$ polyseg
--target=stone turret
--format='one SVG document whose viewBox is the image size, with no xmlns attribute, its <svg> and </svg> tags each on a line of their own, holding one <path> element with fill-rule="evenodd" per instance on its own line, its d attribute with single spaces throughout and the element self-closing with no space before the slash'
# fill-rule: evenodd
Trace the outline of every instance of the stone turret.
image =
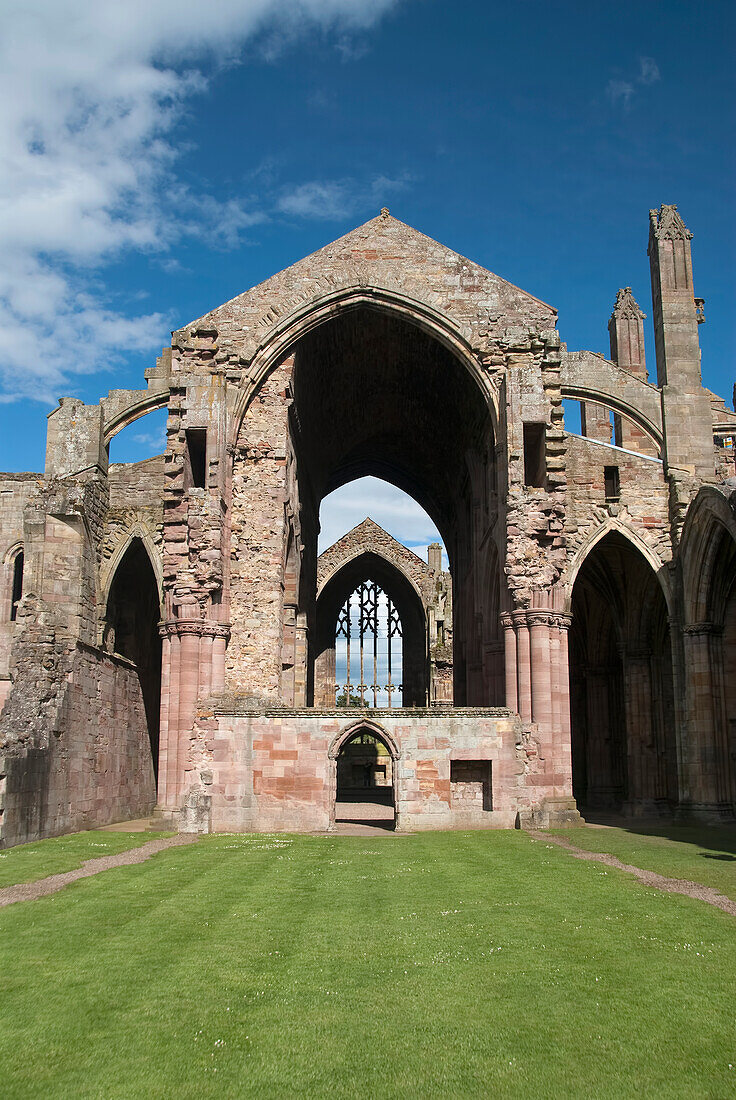
<svg viewBox="0 0 736 1100">
<path fill-rule="evenodd" d="M 662 388 L 666 446 L 665 455 L 668 471 L 693 475 L 709 480 L 714 479 L 714 462 L 712 417 L 708 392 L 702 387 L 698 325 L 703 316 L 702 301 L 694 298 L 691 246 L 692 233 L 688 230 L 674 205 L 662 205 L 659 212 L 650 210 L 649 256 L 650 260 L 658 385 Z"/>
<path fill-rule="evenodd" d="M 643 322 L 645 315 L 635 300 L 630 287 L 618 289 L 615 305 L 608 325 L 610 341 L 611 359 L 620 367 L 646 378 L 645 352 Z"/>
</svg>

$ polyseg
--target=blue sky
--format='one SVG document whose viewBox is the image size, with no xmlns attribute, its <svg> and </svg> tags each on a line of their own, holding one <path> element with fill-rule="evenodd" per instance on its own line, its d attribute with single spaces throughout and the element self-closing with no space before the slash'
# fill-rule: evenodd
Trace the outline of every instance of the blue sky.
<svg viewBox="0 0 736 1100">
<path fill-rule="evenodd" d="M 646 243 L 649 207 L 674 201 L 693 232 L 696 293 L 706 299 L 707 322 L 701 329 L 704 382 L 730 399 L 734 378 L 732 306 L 734 286 L 734 3 L 493 1 L 429 0 L 188 0 L 119 0 L 112 6 L 85 0 L 5 0 L 0 45 L 0 135 L 5 153 L 0 174 L 0 469 L 42 469 L 46 414 L 62 393 L 95 401 L 111 387 L 137 387 L 171 331 L 375 215 L 381 207 L 559 308 L 560 334 L 570 347 L 608 352 L 607 322 L 618 286 L 629 285 L 652 323 Z M 160 417 L 133 425 L 112 451 L 118 460 L 145 457 L 161 436 Z"/>
</svg>

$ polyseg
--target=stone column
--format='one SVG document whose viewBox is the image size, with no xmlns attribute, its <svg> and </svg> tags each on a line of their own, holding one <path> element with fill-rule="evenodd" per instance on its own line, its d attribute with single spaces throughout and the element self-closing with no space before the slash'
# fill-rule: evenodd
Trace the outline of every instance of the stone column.
<svg viewBox="0 0 736 1100">
<path fill-rule="evenodd" d="M 296 618 L 295 632 L 294 695 L 294 706 L 298 708 L 307 707 L 308 654 L 308 634 L 307 617 L 305 612 L 298 612 Z M 335 671 L 333 666 L 332 675 L 333 683 L 335 678 Z M 334 648 L 332 652 L 334 659 Z"/>
<path fill-rule="evenodd" d="M 166 812 L 178 812 L 185 789 L 188 766 L 189 736 L 195 723 L 197 704 L 203 698 L 224 688 L 224 659 L 229 627 L 225 624 L 197 618 L 181 618 L 160 623 L 167 674 L 162 676 L 159 787 L 158 798 L 159 808 Z"/>
<path fill-rule="evenodd" d="M 554 660 L 552 668 L 553 709 L 556 771 L 562 776 L 565 793 L 572 797 L 572 755 L 569 657 L 568 639 L 572 616 L 566 613 L 556 612 L 554 618 L 554 639 L 552 650 Z"/>
<path fill-rule="evenodd" d="M 659 772 L 655 751 L 652 716 L 651 654 L 649 650 L 629 651 L 623 654 L 624 666 L 625 700 L 627 734 L 628 788 L 628 800 L 633 810 L 654 809 L 657 801 L 662 795 L 657 781 Z"/>
<path fill-rule="evenodd" d="M 585 766 L 586 772 L 586 799 L 591 805 L 610 806 L 619 801 L 621 792 L 615 790 L 616 785 L 613 780 L 612 735 L 609 714 L 609 689 L 610 669 L 605 666 L 588 666 L 585 671 L 586 707 Z"/>
<path fill-rule="evenodd" d="M 285 604 L 283 610 L 282 657 L 281 688 L 281 701 L 288 707 L 294 706 L 295 682 L 296 628 L 297 609 L 295 605 Z"/>
<path fill-rule="evenodd" d="M 501 624 L 504 632 L 505 654 L 505 704 L 508 709 L 516 712 L 518 708 L 517 673 L 517 643 L 513 620 L 510 613 L 504 612 L 501 616 Z"/>
<path fill-rule="evenodd" d="M 551 692 L 552 688 L 550 652 L 550 612 L 532 609 L 527 614 L 530 637 L 532 718 L 548 735 L 552 733 L 552 711 Z"/>
<path fill-rule="evenodd" d="M 515 611 L 512 616 L 516 633 L 517 647 L 517 694 L 518 710 L 523 722 L 532 722 L 531 658 L 529 630 L 527 622 L 527 613 L 523 611 Z"/>
<path fill-rule="evenodd" d="M 684 626 L 683 633 L 688 689 L 686 735 L 682 749 L 683 783 L 683 801 L 693 809 L 718 812 L 724 809 L 728 800 L 729 768 L 727 736 L 723 721 L 723 704 L 719 689 L 722 681 L 722 628 L 708 621 Z"/>
</svg>

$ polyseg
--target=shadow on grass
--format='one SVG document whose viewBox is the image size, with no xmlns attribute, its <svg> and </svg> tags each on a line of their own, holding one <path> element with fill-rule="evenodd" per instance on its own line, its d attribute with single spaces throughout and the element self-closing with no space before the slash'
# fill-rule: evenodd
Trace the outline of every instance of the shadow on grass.
<svg viewBox="0 0 736 1100">
<path fill-rule="evenodd" d="M 691 821 L 675 822 L 671 820 L 655 818 L 636 818 L 607 811 L 598 811 L 594 809 L 583 809 L 581 812 L 587 824 L 611 826 L 634 835 L 656 837 L 700 847 L 705 850 L 698 853 L 702 858 L 718 860 L 726 862 L 736 862 L 736 822 L 726 822 L 709 824 Z"/>
</svg>

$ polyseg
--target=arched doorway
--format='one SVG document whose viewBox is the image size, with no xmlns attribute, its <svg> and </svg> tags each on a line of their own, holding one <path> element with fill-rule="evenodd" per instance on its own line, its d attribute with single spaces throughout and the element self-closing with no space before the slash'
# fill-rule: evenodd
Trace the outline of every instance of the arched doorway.
<svg viewBox="0 0 736 1100">
<path fill-rule="evenodd" d="M 108 595 L 105 634 L 105 648 L 127 658 L 135 664 L 138 675 L 149 735 L 153 773 L 157 782 L 158 774 L 160 705 L 161 689 L 161 639 L 159 634 L 160 606 L 158 587 L 149 556 L 141 539 L 136 537 L 132 539 L 117 567 Z"/>
<path fill-rule="evenodd" d="M 334 798 L 332 820 L 335 826 L 348 826 L 363 825 L 392 830 L 396 828 L 397 787 L 398 779 L 397 762 L 398 754 L 391 740 L 373 723 L 361 723 L 352 727 L 338 739 L 330 754 L 334 769 Z"/>
<path fill-rule="evenodd" d="M 582 812 L 612 809 L 639 813 L 674 807 L 678 799 L 678 777 L 671 644 L 666 601 L 658 578 L 640 551 L 622 534 L 612 531 L 589 552 L 575 580 L 572 598 L 573 619 L 570 635 L 570 662 L 573 792 Z"/>
</svg>

